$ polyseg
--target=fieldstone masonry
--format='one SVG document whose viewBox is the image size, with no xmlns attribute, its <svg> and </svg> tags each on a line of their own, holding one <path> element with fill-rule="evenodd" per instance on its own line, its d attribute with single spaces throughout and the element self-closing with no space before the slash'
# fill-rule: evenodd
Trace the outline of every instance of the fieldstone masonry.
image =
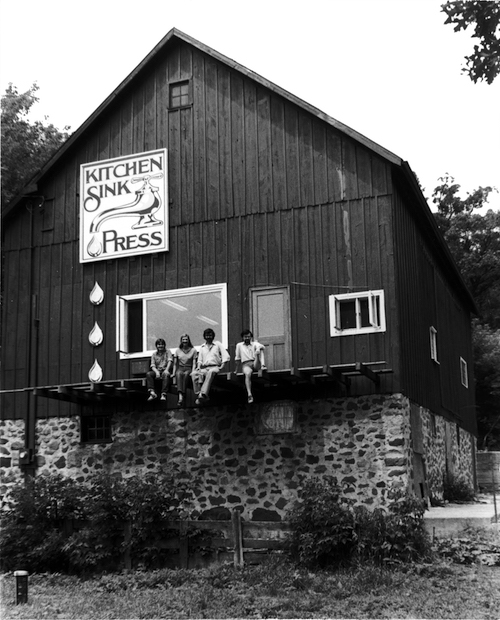
<svg viewBox="0 0 500 620">
<path fill-rule="evenodd" d="M 84 482 L 96 472 L 125 477 L 149 473 L 170 473 L 189 486 L 193 495 L 191 505 L 186 507 L 194 517 L 219 509 L 239 509 L 246 520 L 282 520 L 293 503 L 304 480 L 309 477 L 334 476 L 346 496 L 366 505 L 383 505 L 391 488 L 412 488 L 412 455 L 409 399 L 399 394 L 313 400 L 300 402 L 284 401 L 247 406 L 207 407 L 190 409 L 121 412 L 112 419 L 113 443 L 85 444 L 80 443 L 80 418 L 49 418 L 38 421 L 36 454 L 38 475 L 57 472 Z M 421 408 L 429 486 L 434 495 L 442 494 L 442 476 L 446 455 L 444 439 L 447 421 Z M 12 472 L 8 482 L 22 477 L 14 455 L 23 445 L 22 422 L 3 422 L 2 457 L 3 473 Z M 472 478 L 472 437 L 460 430 L 461 442 L 454 449 L 455 469 Z"/>
</svg>

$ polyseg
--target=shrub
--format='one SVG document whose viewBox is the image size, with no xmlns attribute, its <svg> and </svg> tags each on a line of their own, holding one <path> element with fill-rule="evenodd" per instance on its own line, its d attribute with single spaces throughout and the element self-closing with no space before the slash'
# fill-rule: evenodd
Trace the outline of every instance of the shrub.
<svg viewBox="0 0 500 620">
<path fill-rule="evenodd" d="M 443 496 L 444 500 L 451 502 L 469 502 L 475 500 L 475 495 L 473 487 L 465 480 L 452 474 L 448 473 L 444 479 Z"/>
<path fill-rule="evenodd" d="M 168 532 L 165 520 L 181 516 L 186 490 L 170 478 L 155 476 L 122 479 L 100 474 L 91 479 L 87 485 L 58 475 L 42 476 L 14 486 L 6 501 L 6 508 L 0 515 L 0 549 L 2 558 L 1 569 L 6 570 L 25 569 L 31 572 L 58 571 L 90 571 L 116 568 L 121 562 L 123 553 L 128 549 L 136 561 L 146 567 L 155 567 L 161 564 L 166 552 L 157 547 L 155 539 L 167 537 Z M 68 535 L 62 526 L 65 519 L 80 519 L 84 526 Z M 124 537 L 124 525 L 127 521 L 130 525 L 129 536 Z"/>
<path fill-rule="evenodd" d="M 356 544 L 356 533 L 354 513 L 349 502 L 342 498 L 340 489 L 333 479 L 325 478 L 321 480 L 313 478 L 306 481 L 301 493 L 300 500 L 289 513 L 288 517 L 291 527 L 291 533 L 289 537 L 289 545 L 292 556 L 300 564 L 310 567 L 321 567 L 348 562 Z"/>
<path fill-rule="evenodd" d="M 424 525 L 424 519 L 425 505 L 424 501 L 401 491 L 394 491 L 387 497 L 390 501 L 386 509 L 377 509 L 370 511 L 363 507 L 356 508 L 356 518 L 358 530 L 357 558 L 364 560 L 369 560 L 377 564 L 400 562 L 410 562 L 428 558 L 432 555 L 431 542 Z"/>
<path fill-rule="evenodd" d="M 390 501 L 386 509 L 379 508 L 372 511 L 363 506 L 353 507 L 350 502 L 342 497 L 340 489 L 330 481 L 311 479 L 305 485 L 300 500 L 289 514 L 291 533 L 289 537 L 289 545 L 292 556 L 296 562 L 311 568 L 320 568 L 335 564 L 346 564 L 352 561 L 368 561 L 378 565 L 427 559 L 433 556 L 430 539 L 425 529 L 423 517 L 425 508 L 423 501 L 399 491 L 393 492 L 389 497 Z"/>
<path fill-rule="evenodd" d="M 31 478 L 24 484 L 17 484 L 9 491 L 5 508 L 0 515 L 0 545 L 2 570 L 28 569 L 39 572 L 65 569 L 68 565 L 68 558 L 63 549 L 65 537 L 60 528 L 62 520 L 66 518 L 81 518 L 85 515 L 83 490 L 80 484 L 71 479 L 56 475 L 52 476 L 41 476 L 36 479 Z"/>
</svg>

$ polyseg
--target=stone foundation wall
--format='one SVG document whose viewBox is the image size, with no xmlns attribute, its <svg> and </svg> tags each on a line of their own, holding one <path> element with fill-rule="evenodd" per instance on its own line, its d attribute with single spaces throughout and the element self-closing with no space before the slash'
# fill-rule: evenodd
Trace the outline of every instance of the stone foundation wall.
<svg viewBox="0 0 500 620">
<path fill-rule="evenodd" d="M 295 402 L 287 401 L 232 407 L 119 412 L 112 419 L 113 443 L 89 444 L 80 443 L 80 418 L 49 418 L 38 421 L 36 433 L 37 474 L 59 473 L 83 482 L 99 471 L 122 477 L 164 472 L 172 474 L 191 489 L 194 498 L 187 508 L 194 517 L 212 510 L 239 508 L 245 520 L 279 520 L 284 518 L 306 478 L 329 475 L 334 477 L 347 497 L 370 506 L 384 505 L 390 488 L 412 489 L 412 464 L 410 404 L 406 397 L 396 394 Z M 436 435 L 431 434 L 429 411 L 421 410 L 426 446 L 427 469 L 433 493 L 442 493 L 442 475 L 444 460 L 444 419 L 436 417 Z M 465 469 L 467 439 L 464 435 L 456 461 Z M 10 448 L 16 445 L 14 435 L 22 440 L 17 421 L 9 430 Z"/>
<path fill-rule="evenodd" d="M 9 420 L 0 422 L 0 503 L 6 492 L 10 484 L 21 482 L 24 477 L 19 465 L 19 452 L 24 448 L 24 422 L 21 420 Z"/>
<path fill-rule="evenodd" d="M 470 487 L 474 489 L 474 455 L 475 439 L 469 432 L 457 427 L 455 423 L 435 415 L 427 409 L 420 407 L 420 414 L 422 422 L 424 441 L 424 453 L 427 475 L 428 489 L 432 498 L 442 500 L 443 496 L 445 476 L 449 473 L 465 481 Z M 447 449 L 447 436 L 449 444 Z"/>
</svg>

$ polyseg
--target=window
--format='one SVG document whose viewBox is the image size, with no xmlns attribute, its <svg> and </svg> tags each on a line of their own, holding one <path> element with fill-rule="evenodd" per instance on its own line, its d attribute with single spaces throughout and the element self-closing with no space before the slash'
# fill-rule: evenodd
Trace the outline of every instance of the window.
<svg viewBox="0 0 500 620">
<path fill-rule="evenodd" d="M 464 387 L 468 388 L 468 376 L 467 363 L 461 356 L 460 358 L 460 368 L 461 382 Z"/>
<path fill-rule="evenodd" d="M 438 361 L 437 352 L 437 331 L 432 325 L 429 329 L 430 341 L 430 352 L 431 358 L 434 362 L 439 363 Z"/>
<path fill-rule="evenodd" d="M 108 443 L 112 441 L 111 430 L 111 420 L 110 416 L 81 416 L 81 439 L 82 443 Z"/>
<path fill-rule="evenodd" d="M 188 106 L 192 104 L 191 97 L 191 92 L 190 83 L 188 80 L 171 84 L 170 83 L 169 100 L 169 109 L 173 109 Z"/>
<path fill-rule="evenodd" d="M 168 348 L 174 349 L 179 345 L 180 335 L 188 332 L 194 345 L 203 343 L 203 331 L 210 326 L 214 331 L 218 340 L 228 347 L 227 322 L 227 284 L 219 284 L 126 296 L 117 298 L 118 313 L 117 330 L 117 345 L 121 359 L 150 356 L 154 351 L 156 338 L 164 338 Z"/>
<path fill-rule="evenodd" d="M 384 299 L 384 293 L 382 289 L 376 291 L 367 291 L 359 293 L 355 293 L 332 295 L 329 298 L 330 320 L 330 333 L 332 337 L 336 336 L 380 332 L 386 331 Z"/>
</svg>

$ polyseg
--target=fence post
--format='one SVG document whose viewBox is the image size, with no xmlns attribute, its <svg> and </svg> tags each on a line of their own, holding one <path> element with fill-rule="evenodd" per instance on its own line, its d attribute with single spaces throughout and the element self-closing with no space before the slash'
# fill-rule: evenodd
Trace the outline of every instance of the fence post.
<svg viewBox="0 0 500 620">
<path fill-rule="evenodd" d="M 187 524 L 184 520 L 180 520 L 179 533 L 179 556 L 180 568 L 188 569 L 189 557 L 188 539 L 187 532 Z"/>
<path fill-rule="evenodd" d="M 131 545 L 132 531 L 131 522 L 132 521 L 128 520 L 123 523 L 123 532 L 124 544 L 123 561 L 125 570 L 130 570 L 132 567 L 132 562 L 130 546 Z"/>
<path fill-rule="evenodd" d="M 233 510 L 232 513 L 233 538 L 234 540 L 234 566 L 237 568 L 243 567 L 244 563 L 243 552 L 242 529 L 241 520 L 241 513 L 237 510 Z"/>
</svg>

